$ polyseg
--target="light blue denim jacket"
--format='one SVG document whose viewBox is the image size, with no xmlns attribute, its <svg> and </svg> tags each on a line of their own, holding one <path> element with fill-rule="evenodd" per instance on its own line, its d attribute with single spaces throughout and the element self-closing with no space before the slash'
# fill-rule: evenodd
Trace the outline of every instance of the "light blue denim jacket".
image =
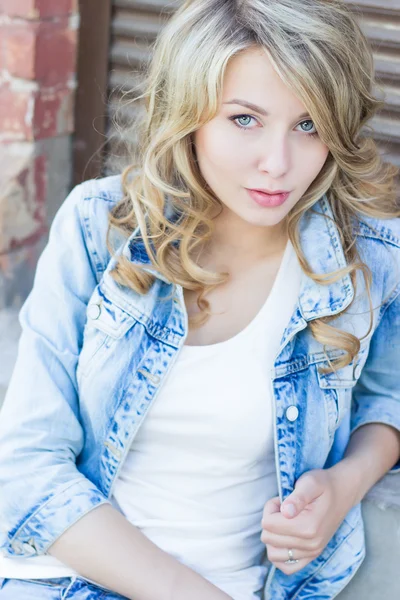
<svg viewBox="0 0 400 600">
<path fill-rule="evenodd" d="M 73 190 L 54 218 L 48 244 L 40 258 L 32 292 L 20 312 L 22 331 L 17 362 L 0 417 L 0 547 L 5 556 L 22 558 L 44 553 L 61 534 L 95 506 L 109 502 L 118 473 L 139 428 L 180 351 L 187 331 L 187 318 L 181 286 L 171 283 L 153 269 L 139 235 L 132 234 L 126 242 L 114 237 L 114 245 L 133 262 L 148 263 L 146 268 L 157 277 L 149 292 L 143 296 L 114 282 L 108 271 L 116 264 L 105 246 L 108 212 L 122 196 L 120 176 L 88 181 Z M 307 322 L 324 316 L 336 315 L 333 325 L 362 337 L 369 325 L 368 300 L 361 274 L 355 304 L 343 315 L 353 298 L 354 289 L 349 275 L 325 287 L 303 275 L 298 302 L 285 330 L 271 375 L 273 399 L 275 452 L 279 493 L 282 500 L 290 494 L 298 477 L 308 470 L 330 466 L 341 459 L 352 431 L 369 422 L 387 423 L 400 430 L 400 385 L 399 374 L 400 342 L 400 219 L 380 220 L 369 218 L 354 224 L 362 259 L 373 269 L 372 296 L 374 308 L 374 330 L 363 342 L 356 360 L 336 373 L 321 375 L 317 367 L 328 364 L 322 346 L 312 336 Z M 365 555 L 363 523 L 359 504 L 351 510 L 320 556 L 291 577 L 272 567 L 265 588 L 265 597 L 275 600 L 333 599 L 357 571 Z M 314 205 L 317 214 L 308 211 L 301 221 L 300 240 L 306 257 L 314 273 L 332 272 L 346 263 L 337 227 L 328 217 L 333 215 L 325 195 Z M 337 357 L 342 351 L 328 350 L 329 358 Z M 392 471 L 400 471 L 400 463 Z"/>
</svg>

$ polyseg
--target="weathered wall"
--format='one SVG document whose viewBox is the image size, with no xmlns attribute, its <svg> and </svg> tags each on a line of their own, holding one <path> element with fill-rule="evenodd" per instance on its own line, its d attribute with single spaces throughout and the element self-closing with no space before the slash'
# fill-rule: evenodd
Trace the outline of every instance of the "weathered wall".
<svg viewBox="0 0 400 600">
<path fill-rule="evenodd" d="M 78 17 L 77 0 L 0 0 L 0 308 L 13 306 L 17 309 L 30 291 L 37 259 L 46 241 L 49 224 L 71 186 L 71 136 L 73 125 Z"/>
</svg>

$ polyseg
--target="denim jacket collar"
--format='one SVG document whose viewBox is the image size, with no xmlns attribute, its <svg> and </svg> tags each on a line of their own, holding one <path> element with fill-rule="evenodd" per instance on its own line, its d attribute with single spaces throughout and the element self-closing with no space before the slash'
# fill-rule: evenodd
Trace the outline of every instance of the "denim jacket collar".
<svg viewBox="0 0 400 600">
<path fill-rule="evenodd" d="M 314 204 L 313 211 L 307 211 L 301 219 L 299 231 L 299 238 L 302 249 L 312 271 L 319 274 L 330 273 L 347 266 L 338 228 L 334 221 L 332 210 L 325 194 Z M 349 273 L 335 282 L 326 285 L 319 284 L 303 273 L 297 308 L 284 334 L 284 339 L 295 330 L 301 329 L 306 326 L 306 322 L 314 319 L 339 313 L 351 304 L 354 296 L 354 288 Z M 145 265 L 144 270 L 167 284 L 172 284 L 164 276 L 155 269 L 148 256 L 138 228 L 128 238 L 122 253 L 134 263 Z"/>
</svg>

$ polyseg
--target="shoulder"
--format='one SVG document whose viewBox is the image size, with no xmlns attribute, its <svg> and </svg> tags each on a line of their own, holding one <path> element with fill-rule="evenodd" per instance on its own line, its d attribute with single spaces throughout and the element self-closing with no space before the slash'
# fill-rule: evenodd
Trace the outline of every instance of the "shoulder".
<svg viewBox="0 0 400 600">
<path fill-rule="evenodd" d="M 371 217 L 363 216 L 362 218 L 358 219 L 355 225 L 355 231 L 357 236 L 361 239 L 361 243 L 367 243 L 371 244 L 371 239 L 381 243 L 386 242 L 392 246 L 400 249 L 400 218 L 379 219 Z"/>
<path fill-rule="evenodd" d="M 72 190 L 71 194 L 75 196 L 79 211 L 83 219 L 87 219 L 85 224 L 95 228 L 96 220 L 101 219 L 108 218 L 109 213 L 116 204 L 123 198 L 122 179 L 122 175 L 114 175 L 97 179 L 88 180 L 78 185 Z"/>
<path fill-rule="evenodd" d="M 365 261 L 372 271 L 373 279 L 373 284 L 381 290 L 382 298 L 389 299 L 389 303 L 397 296 L 400 291 L 400 218 L 382 219 L 362 216 L 355 226 L 355 233 L 357 237 L 357 244 L 362 260 Z"/>
<path fill-rule="evenodd" d="M 122 176 L 119 174 L 100 178 L 88 180 L 78 185 L 77 187 L 80 191 L 81 197 L 86 201 L 98 201 L 97 203 L 104 206 L 110 205 L 114 205 L 123 197 L 122 182 Z"/>
<path fill-rule="evenodd" d="M 107 247 L 107 235 L 110 212 L 123 197 L 122 180 L 122 175 L 114 175 L 102 178 L 88 180 L 76 186 L 71 192 L 65 202 L 65 206 L 77 212 L 80 227 L 89 258 L 99 281 L 110 259 L 110 254 Z"/>
<path fill-rule="evenodd" d="M 108 219 L 108 216 L 113 207 L 123 198 L 122 179 L 122 175 L 114 175 L 102 178 L 88 180 L 74 187 L 68 196 L 64 203 L 66 210 L 77 210 L 82 222 L 82 226 L 88 226 L 95 231 L 97 219 Z"/>
</svg>

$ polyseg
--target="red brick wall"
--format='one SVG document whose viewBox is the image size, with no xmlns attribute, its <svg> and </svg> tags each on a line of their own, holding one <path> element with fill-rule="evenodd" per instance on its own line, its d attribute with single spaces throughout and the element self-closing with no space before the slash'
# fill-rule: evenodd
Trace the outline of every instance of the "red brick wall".
<svg viewBox="0 0 400 600">
<path fill-rule="evenodd" d="M 43 150 L 46 139 L 69 136 L 73 131 L 73 116 L 78 24 L 78 0 L 0 0 L 0 276 L 10 262 L 3 257 L 16 249 L 32 244 L 45 235 L 47 229 L 46 208 L 46 199 L 48 192 L 49 158 Z"/>
</svg>

